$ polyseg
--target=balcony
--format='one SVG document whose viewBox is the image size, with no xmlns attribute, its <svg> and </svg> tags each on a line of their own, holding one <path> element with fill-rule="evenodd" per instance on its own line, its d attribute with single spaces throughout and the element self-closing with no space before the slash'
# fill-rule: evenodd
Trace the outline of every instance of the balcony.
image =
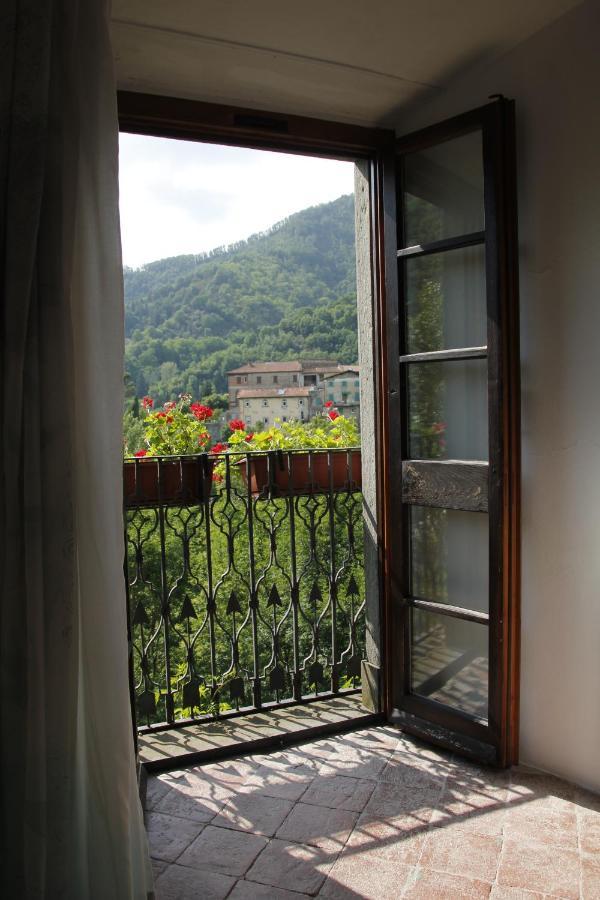
<svg viewBox="0 0 600 900">
<path fill-rule="evenodd" d="M 299 451 L 154 458 L 125 463 L 125 559 L 129 625 L 132 710 L 139 734 L 146 734 L 343 696 L 357 695 L 361 684 L 361 662 L 365 654 L 365 599 L 363 505 L 360 484 L 360 450 Z"/>
</svg>

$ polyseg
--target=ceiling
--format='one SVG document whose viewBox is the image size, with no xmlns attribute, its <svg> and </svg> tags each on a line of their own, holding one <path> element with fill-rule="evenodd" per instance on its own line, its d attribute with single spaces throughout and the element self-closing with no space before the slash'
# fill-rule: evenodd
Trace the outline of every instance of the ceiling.
<svg viewBox="0 0 600 900">
<path fill-rule="evenodd" d="M 442 89 L 454 77 L 481 63 L 494 60 L 579 4 L 580 0 L 392 0 L 305 0 L 293 4 L 284 0 L 113 0 L 113 43 L 120 88 L 373 125 L 394 125 L 404 107 Z"/>
</svg>

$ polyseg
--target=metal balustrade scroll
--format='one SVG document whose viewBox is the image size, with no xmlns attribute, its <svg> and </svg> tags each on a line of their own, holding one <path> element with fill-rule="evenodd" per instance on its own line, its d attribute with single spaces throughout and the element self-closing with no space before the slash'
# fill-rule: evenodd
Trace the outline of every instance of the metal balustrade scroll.
<svg viewBox="0 0 600 900">
<path fill-rule="evenodd" d="M 308 701 L 358 689 L 365 641 L 364 547 L 359 448 L 321 451 L 287 451 L 174 458 L 168 457 L 126 462 L 124 483 L 125 565 L 131 653 L 132 696 L 138 728 L 156 729 L 274 706 Z"/>
</svg>

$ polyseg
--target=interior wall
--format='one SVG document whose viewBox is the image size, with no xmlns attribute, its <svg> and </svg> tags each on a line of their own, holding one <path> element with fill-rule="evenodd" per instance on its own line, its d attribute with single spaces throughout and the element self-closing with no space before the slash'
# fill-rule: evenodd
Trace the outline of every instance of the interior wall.
<svg viewBox="0 0 600 900">
<path fill-rule="evenodd" d="M 486 102 L 489 94 L 500 93 L 516 100 L 519 221 L 522 385 L 523 535 L 521 724 L 520 760 L 600 790 L 600 301 L 600 117 L 598 113 L 600 3 L 590 0 L 509 53 L 499 62 L 463 80 L 457 79 L 436 99 L 400 116 L 397 131 L 405 133 Z"/>
</svg>

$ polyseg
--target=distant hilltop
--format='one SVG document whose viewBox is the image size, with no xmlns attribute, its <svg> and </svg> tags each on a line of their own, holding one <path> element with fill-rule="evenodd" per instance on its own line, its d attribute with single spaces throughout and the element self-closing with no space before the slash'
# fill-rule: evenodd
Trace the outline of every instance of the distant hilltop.
<svg viewBox="0 0 600 900">
<path fill-rule="evenodd" d="M 354 197 L 346 195 L 333 202 L 302 210 L 266 232 L 211 255 L 171 257 L 125 273 L 126 369 L 138 396 L 150 394 L 160 403 L 186 391 L 198 399 L 217 394 L 225 396 L 228 391 L 228 375 L 247 365 L 314 365 L 357 360 L 357 338 L 354 229 Z"/>
</svg>

